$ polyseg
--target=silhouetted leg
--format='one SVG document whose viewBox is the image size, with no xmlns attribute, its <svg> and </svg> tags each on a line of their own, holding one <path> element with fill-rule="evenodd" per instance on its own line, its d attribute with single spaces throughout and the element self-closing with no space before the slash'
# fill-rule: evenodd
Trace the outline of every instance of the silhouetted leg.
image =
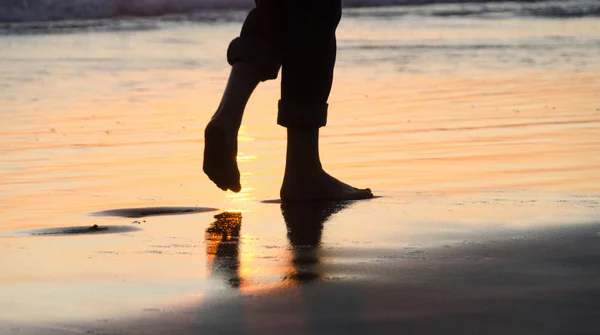
<svg viewBox="0 0 600 335">
<path fill-rule="evenodd" d="M 205 145 L 203 170 L 215 184 L 222 189 L 237 192 L 241 191 L 240 176 L 236 160 L 237 154 L 237 137 L 246 104 L 259 82 L 276 78 L 281 64 L 281 53 L 280 49 L 282 26 L 282 0 L 256 0 L 257 7 L 250 12 L 244 23 L 240 36 L 231 42 L 227 52 L 227 59 L 232 68 L 226 88 L 219 106 L 205 130 Z"/>
<path fill-rule="evenodd" d="M 282 50 L 282 97 L 279 103 L 278 124 L 288 128 L 286 167 L 284 179 L 280 194 L 283 201 L 290 202 L 298 201 L 347 200 L 369 198 L 373 196 L 369 189 L 360 190 L 341 182 L 327 174 L 322 168 L 318 150 L 319 128 L 326 125 L 328 107 L 327 102 L 331 89 L 336 53 L 336 44 L 335 31 L 341 17 L 341 0 L 287 0 L 285 4 L 285 13 L 284 36 Z"/>
</svg>

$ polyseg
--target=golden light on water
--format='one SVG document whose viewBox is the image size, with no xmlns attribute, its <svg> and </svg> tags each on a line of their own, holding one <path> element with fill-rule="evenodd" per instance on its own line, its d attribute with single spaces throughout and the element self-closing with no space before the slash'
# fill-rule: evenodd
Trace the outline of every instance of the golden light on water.
<svg viewBox="0 0 600 335">
<path fill-rule="evenodd" d="M 229 205 L 230 207 L 225 210 L 231 212 L 246 212 L 249 210 L 250 204 L 252 201 L 256 200 L 253 194 L 254 194 L 255 188 L 247 186 L 244 186 L 240 192 L 236 193 L 228 191 L 226 195 L 229 201 Z"/>
<path fill-rule="evenodd" d="M 240 153 L 237 155 L 237 159 L 238 163 L 249 162 L 253 161 L 257 159 L 257 156 L 255 155 L 245 155 L 244 153 Z"/>
<path fill-rule="evenodd" d="M 249 205 L 249 203 L 255 199 L 254 193 L 255 189 L 252 185 L 251 177 L 254 173 L 244 169 L 244 165 L 252 162 L 257 159 L 257 155 L 250 155 L 238 150 L 237 161 L 240 166 L 242 187 L 241 191 L 237 193 L 227 191 L 226 195 L 229 202 L 229 206 L 225 211 L 232 212 L 247 212 Z M 239 128 L 238 138 L 238 142 L 242 142 L 249 143 L 254 141 L 256 139 L 247 135 L 247 126 L 243 125 Z"/>
<path fill-rule="evenodd" d="M 123 41 L 130 32 L 46 35 L 34 34 L 25 38 L 33 42 L 2 50 L 0 65 L 11 76 L 0 76 L 5 117 L 0 125 L 1 177 L 0 207 L 3 232 L 52 227 L 133 224 L 141 230 L 124 234 L 53 237 L 29 236 L 3 237 L 1 295 L 16 303 L 0 307 L 2 317 L 90 315 L 92 321 L 100 314 L 115 315 L 114 306 L 129 304 L 136 310 L 147 308 L 166 296 L 212 294 L 214 281 L 246 293 L 347 276 L 342 263 L 361 263 L 366 259 L 361 249 L 437 244 L 447 231 L 453 236 L 496 227 L 532 229 L 541 225 L 584 222 L 598 218 L 600 118 L 597 91 L 600 86 L 596 58 L 575 55 L 585 50 L 569 48 L 581 38 L 598 35 L 594 21 L 582 20 L 540 20 L 532 29 L 509 29 L 483 24 L 487 29 L 472 29 L 471 24 L 444 31 L 466 48 L 462 64 L 445 57 L 461 50 L 419 47 L 417 59 L 397 57 L 396 40 L 427 46 L 435 37 L 435 29 L 403 26 L 390 31 L 388 21 L 379 29 L 350 25 L 340 31 L 342 44 L 327 126 L 321 131 L 323 164 L 333 176 L 358 187 L 370 187 L 383 198 L 359 203 L 324 225 L 323 247 L 303 248 L 319 235 L 304 236 L 307 221 L 322 222 L 327 216 L 289 210 L 283 221 L 280 206 L 269 201 L 278 198 L 285 162 L 285 130 L 275 124 L 279 82 L 261 83 L 247 106 L 238 139 L 242 190 L 238 193 L 220 191 L 202 172 L 203 129 L 219 102 L 228 69 L 222 59 L 230 38 L 238 31 L 196 27 L 135 32 L 135 47 L 123 48 Z M 500 48 L 472 49 L 473 40 L 481 38 L 524 39 L 551 36 L 575 37 L 538 58 L 537 66 L 515 64 Z M 89 216 L 94 212 L 117 207 L 188 206 L 219 208 L 219 212 L 146 218 L 142 220 Z M 198 43 L 178 44 L 178 54 L 155 43 L 174 34 L 195 42 L 210 43 L 214 48 L 198 48 Z M 282 222 L 296 219 L 300 228 L 293 238 Z M 239 213 L 240 217 L 212 218 L 223 211 Z M 524 20 L 502 21 L 513 28 L 523 28 Z M 371 39 L 385 47 L 364 44 Z M 205 276 L 217 279 L 204 286 Z M 552 59 L 564 50 L 569 56 Z M 201 60 L 189 67 L 192 58 Z M 358 250 L 354 255 L 342 250 Z"/>
</svg>

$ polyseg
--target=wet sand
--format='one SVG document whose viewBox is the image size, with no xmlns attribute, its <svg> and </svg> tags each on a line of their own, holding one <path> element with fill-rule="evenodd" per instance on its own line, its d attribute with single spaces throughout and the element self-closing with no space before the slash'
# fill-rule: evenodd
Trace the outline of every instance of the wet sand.
<svg viewBox="0 0 600 335">
<path fill-rule="evenodd" d="M 243 294 L 226 297 L 210 297 L 201 302 L 187 304 L 174 310 L 164 309 L 149 316 L 128 320 L 113 320 L 109 326 L 99 326 L 95 323 L 84 325 L 64 325 L 71 330 L 113 330 L 125 333 L 163 334 L 171 332 L 181 334 L 229 333 L 234 334 L 287 333 L 294 334 L 396 334 L 400 333 L 417 334 L 593 334 L 597 332 L 600 313 L 600 251 L 599 244 L 600 224 L 592 226 L 531 232 L 512 240 L 479 242 L 409 252 L 366 250 L 353 255 L 354 260 L 379 258 L 379 262 L 358 262 L 354 264 L 318 264 L 320 259 L 313 260 L 305 255 L 295 258 L 297 277 L 290 277 L 298 286 L 261 294 Z M 330 267 L 343 276 L 352 277 L 354 273 L 366 279 L 348 280 L 329 278 L 320 285 L 308 284 L 327 272 Z M 313 268 L 316 273 L 299 275 L 303 267 Z"/>
<path fill-rule="evenodd" d="M 290 248 L 287 273 L 278 284 L 250 287 L 238 248 L 241 217 L 237 214 L 219 217 L 206 231 L 207 236 L 216 233 L 217 239 L 206 238 L 211 275 L 225 282 L 230 289 L 208 289 L 168 303 L 148 302 L 140 305 L 137 313 L 121 314 L 122 305 L 112 307 L 110 316 L 99 306 L 95 306 L 98 296 L 77 306 L 92 313 L 84 321 L 5 321 L 0 324 L 2 334 L 249 334 L 276 333 L 305 334 L 399 334 L 482 334 L 594 334 L 598 328 L 597 322 L 600 311 L 600 247 L 600 224 L 593 224 L 492 234 L 496 239 L 467 240 L 438 247 L 410 247 L 395 249 L 367 247 L 320 248 L 315 243 L 321 240 L 320 221 L 328 215 L 321 212 L 314 216 L 313 227 L 296 231 L 288 221 Z M 138 289 L 128 288 L 121 300 L 129 299 Z M 256 261 L 259 272 L 268 261 Z M 173 279 L 169 285 L 179 285 L 181 279 Z M 94 290 L 94 285 L 87 285 L 89 290 Z M 30 296 L 21 292 L 20 297 Z"/>
<path fill-rule="evenodd" d="M 159 22 L 160 29 L 2 36 L 0 54 L 1 141 L 0 226 L 0 334 L 320 333 L 595 334 L 599 317 L 600 189 L 600 65 L 594 49 L 598 38 L 597 20 L 520 20 L 424 19 L 418 26 L 403 20 L 393 24 L 351 14 L 340 26 L 340 51 L 327 128 L 322 129 L 322 158 L 328 172 L 359 187 L 370 187 L 379 198 L 358 202 L 292 207 L 277 203 L 285 155 L 285 130 L 275 125 L 278 82 L 261 84 L 249 104 L 240 137 L 239 161 L 244 189 L 238 194 L 221 192 L 201 172 L 202 130 L 218 103 L 228 69 L 222 58 L 228 42 L 239 31 L 239 22 L 212 24 Z M 534 49 L 539 40 L 550 45 L 548 50 Z M 447 49 L 426 46 L 451 41 Z"/>
<path fill-rule="evenodd" d="M 519 333 L 536 334 L 592 334 L 597 327 L 600 287 L 600 223 L 593 220 L 597 205 L 579 197 L 557 201 L 538 200 L 522 201 L 501 192 L 471 198 L 424 194 L 397 199 L 383 198 L 357 202 L 304 204 L 255 203 L 252 211 L 148 217 L 131 225 L 139 230 L 106 235 L 39 235 L 3 237 L 3 276 L 0 332 L 10 334 L 165 334 L 229 333 L 234 334 L 281 333 L 315 334 L 344 333 L 357 334 L 406 332 L 410 333 L 491 334 Z M 541 213 L 551 208 L 561 221 L 532 228 L 530 212 Z M 564 225 L 565 216 L 573 220 Z"/>
</svg>

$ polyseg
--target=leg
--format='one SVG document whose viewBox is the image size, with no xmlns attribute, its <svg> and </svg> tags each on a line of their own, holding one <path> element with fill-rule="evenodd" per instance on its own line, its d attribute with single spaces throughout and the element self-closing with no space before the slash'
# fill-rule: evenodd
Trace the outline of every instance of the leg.
<svg viewBox="0 0 600 335">
<path fill-rule="evenodd" d="M 244 23 L 240 36 L 232 41 L 227 52 L 227 58 L 232 68 L 226 88 L 219 106 L 205 130 L 205 145 L 203 170 L 216 185 L 225 191 L 229 189 L 235 192 L 241 191 L 240 176 L 236 160 L 237 152 L 237 137 L 246 104 L 259 82 L 276 78 L 281 64 L 281 54 L 280 49 L 282 16 L 281 9 L 281 0 L 256 0 L 257 7 L 250 12 Z"/>
<path fill-rule="evenodd" d="M 341 16 L 341 0 L 288 0 L 285 6 L 285 33 L 282 51 L 282 98 L 279 104 L 278 123 L 287 128 L 287 149 L 285 174 L 280 194 L 284 202 L 332 200 L 348 200 L 369 198 L 374 197 L 369 189 L 357 189 L 334 178 L 323 170 L 319 155 L 319 128 L 326 124 L 327 114 L 327 101 L 331 89 L 336 53 L 335 30 Z"/>
</svg>

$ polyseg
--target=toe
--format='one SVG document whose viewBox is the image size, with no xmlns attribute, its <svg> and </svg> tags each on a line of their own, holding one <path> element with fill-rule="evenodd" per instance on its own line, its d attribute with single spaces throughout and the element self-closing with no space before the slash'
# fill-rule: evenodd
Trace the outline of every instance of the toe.
<svg viewBox="0 0 600 335">
<path fill-rule="evenodd" d="M 212 182 L 223 191 L 227 191 L 228 187 L 226 182 L 219 175 L 215 174 L 208 174 L 207 172 L 207 174 Z"/>
<path fill-rule="evenodd" d="M 374 196 L 372 192 L 368 187 L 367 189 L 365 189 L 361 190 L 360 194 L 363 199 L 364 199 L 372 198 Z"/>
<path fill-rule="evenodd" d="M 240 192 L 241 190 L 241 184 L 237 183 L 238 184 L 235 184 L 229 187 L 230 190 L 236 193 Z"/>
<path fill-rule="evenodd" d="M 217 182 L 213 180 L 213 181 L 221 190 L 226 191 L 228 190 L 228 186 L 226 184 L 219 182 Z"/>
</svg>

